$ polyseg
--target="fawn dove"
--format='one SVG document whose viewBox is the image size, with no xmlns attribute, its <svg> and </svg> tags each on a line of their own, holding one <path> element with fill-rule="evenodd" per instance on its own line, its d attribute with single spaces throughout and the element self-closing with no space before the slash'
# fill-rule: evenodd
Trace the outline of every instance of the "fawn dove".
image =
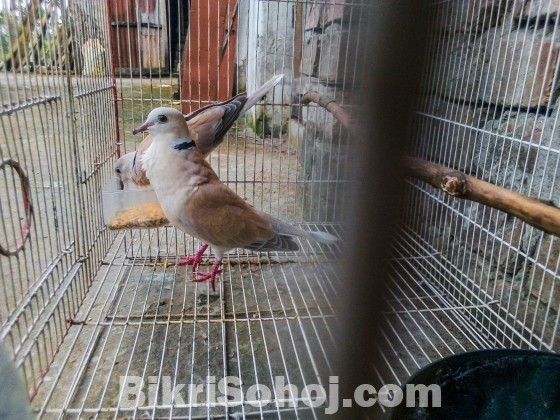
<svg viewBox="0 0 560 420">
<path fill-rule="evenodd" d="M 194 257 L 188 257 L 183 263 L 197 266 L 206 247 L 210 245 L 215 251 L 216 258 L 210 273 L 200 273 L 194 281 L 210 281 L 215 292 L 215 277 L 219 273 L 224 253 L 234 248 L 242 248 L 255 251 L 291 251 L 299 249 L 294 236 L 326 243 L 331 243 L 339 239 L 329 233 L 306 231 L 276 219 L 266 213 L 256 210 L 223 183 L 205 159 L 203 154 L 196 146 L 194 139 L 196 135 L 188 125 L 180 112 L 171 108 L 156 108 L 150 112 L 146 120 L 135 132 L 149 131 L 153 139 L 152 143 L 142 156 L 143 166 L 165 214 L 171 223 L 180 230 L 199 239 L 205 244 Z"/>
<path fill-rule="evenodd" d="M 189 114 L 184 117 L 197 147 L 205 157 L 223 141 L 226 133 L 237 119 L 244 115 L 249 109 L 262 99 L 264 95 L 281 81 L 284 75 L 276 75 L 250 95 L 241 93 L 226 101 L 205 106 Z M 123 189 L 126 184 L 130 183 L 142 186 L 151 184 L 142 167 L 139 163 L 142 155 L 152 143 L 152 136 L 148 135 L 140 144 L 135 152 L 129 152 L 118 159 L 115 168 L 115 173 L 120 182 L 120 188 Z"/>
</svg>

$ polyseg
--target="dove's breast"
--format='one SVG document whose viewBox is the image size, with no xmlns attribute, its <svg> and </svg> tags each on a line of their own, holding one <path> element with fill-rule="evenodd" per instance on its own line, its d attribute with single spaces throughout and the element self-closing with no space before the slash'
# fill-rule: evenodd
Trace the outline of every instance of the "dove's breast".
<svg viewBox="0 0 560 420">
<path fill-rule="evenodd" d="M 198 189 L 199 184 L 205 182 L 205 178 L 200 175 L 200 167 L 199 163 L 165 145 L 161 145 L 154 142 L 143 156 L 143 166 L 158 198 L 160 204 L 167 218 L 174 226 L 188 234 L 196 236 L 196 231 L 185 211 L 192 196 Z"/>
<path fill-rule="evenodd" d="M 193 188 L 180 187 L 175 189 L 172 189 L 165 186 L 163 188 L 157 189 L 155 191 L 161 206 L 168 220 L 177 228 L 190 235 L 196 236 L 196 230 L 193 224 L 189 219 L 185 210 L 188 205 L 189 199 L 192 193 Z"/>
</svg>

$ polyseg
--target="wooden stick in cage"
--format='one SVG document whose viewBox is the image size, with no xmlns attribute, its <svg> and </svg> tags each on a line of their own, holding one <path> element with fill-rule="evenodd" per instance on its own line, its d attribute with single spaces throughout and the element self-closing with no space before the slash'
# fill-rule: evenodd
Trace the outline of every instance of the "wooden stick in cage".
<svg viewBox="0 0 560 420">
<path fill-rule="evenodd" d="M 345 128 L 355 135 L 360 135 L 359 129 L 352 121 L 349 115 L 337 104 L 335 100 L 329 97 L 320 94 L 316 92 L 311 91 L 304 94 L 301 101 L 304 106 L 312 102 L 313 102 L 328 110 Z"/>
<path fill-rule="evenodd" d="M 454 197 L 463 198 L 489 206 L 508 213 L 537 228 L 546 232 L 560 237 L 560 210 L 552 204 L 536 198 L 527 197 L 507 189 L 476 178 L 456 170 L 432 163 L 416 157 L 407 156 L 403 158 L 401 163 L 408 175 L 421 180 L 441 190 Z M 355 135 L 360 130 L 352 123 L 348 114 L 333 100 L 323 96 L 316 92 L 309 92 L 304 95 L 302 102 L 306 104 L 313 102 L 318 104 L 326 109 L 346 128 Z"/>
<path fill-rule="evenodd" d="M 452 196 L 466 199 L 496 208 L 516 217 L 531 225 L 548 233 L 560 236 L 560 209 L 551 204 L 541 200 L 521 195 L 512 191 L 452 169 L 432 163 L 416 157 L 405 157 L 402 162 L 405 169 L 409 175 L 419 179 L 443 191 Z"/>
</svg>

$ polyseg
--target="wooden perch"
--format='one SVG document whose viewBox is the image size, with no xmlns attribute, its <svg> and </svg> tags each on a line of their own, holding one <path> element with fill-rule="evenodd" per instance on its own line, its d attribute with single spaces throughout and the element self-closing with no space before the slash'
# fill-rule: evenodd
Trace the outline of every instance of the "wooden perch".
<svg viewBox="0 0 560 420">
<path fill-rule="evenodd" d="M 419 179 L 455 197 L 467 199 L 498 209 L 516 217 L 533 226 L 546 232 L 560 237 L 560 209 L 541 200 L 521 195 L 509 190 L 465 174 L 461 172 L 432 163 L 419 158 L 409 156 L 402 159 L 402 163 L 408 175 Z M 314 102 L 325 108 L 347 129 L 354 135 L 360 136 L 360 131 L 356 125 L 352 123 L 350 117 L 335 101 L 316 92 L 307 92 L 302 99 L 303 104 Z"/>
<path fill-rule="evenodd" d="M 356 135 L 361 136 L 358 127 L 352 123 L 350 116 L 337 104 L 335 100 L 330 98 L 326 96 L 323 96 L 316 92 L 310 91 L 303 95 L 302 101 L 301 101 L 304 106 L 312 102 L 317 104 L 326 109 L 347 129 L 353 134 Z"/>
<path fill-rule="evenodd" d="M 471 200 L 503 211 L 514 216 L 535 227 L 553 235 L 560 236 L 560 209 L 541 200 L 521 195 L 509 190 L 454 170 L 414 157 L 405 157 L 402 164 L 409 175 L 419 179 L 443 191 L 452 196 Z"/>
</svg>

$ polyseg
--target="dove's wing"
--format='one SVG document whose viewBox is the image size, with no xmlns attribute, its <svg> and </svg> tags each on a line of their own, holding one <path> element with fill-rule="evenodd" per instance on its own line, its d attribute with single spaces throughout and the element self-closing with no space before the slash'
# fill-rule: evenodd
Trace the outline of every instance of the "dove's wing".
<svg viewBox="0 0 560 420">
<path fill-rule="evenodd" d="M 258 102 L 277 84 L 281 81 L 284 75 L 276 75 L 251 94 L 241 93 L 226 101 L 208 105 L 186 116 L 185 116 L 191 135 L 202 154 L 206 156 L 223 141 L 224 136 L 238 118 L 244 114 L 253 106 Z"/>
<path fill-rule="evenodd" d="M 146 151 L 151 145 L 152 144 L 153 138 L 151 134 L 148 134 L 143 140 L 137 147 L 136 150 L 140 155 Z"/>
<path fill-rule="evenodd" d="M 141 186 L 145 186 L 150 185 L 150 182 L 146 175 L 141 163 L 141 157 L 144 152 L 150 147 L 153 141 L 152 134 L 146 136 L 143 140 L 137 147 L 135 152 L 129 152 L 126 156 L 132 155 L 131 164 L 129 170 L 130 174 L 129 175 L 130 180 L 135 184 Z"/>
<path fill-rule="evenodd" d="M 185 216 L 192 225 L 202 240 L 218 248 L 229 249 L 236 247 L 260 251 L 289 250 L 298 250 L 298 245 L 291 237 L 275 232 L 273 224 L 269 217 L 263 213 L 258 212 L 232 191 L 219 181 L 200 185 L 185 206 Z"/>
<path fill-rule="evenodd" d="M 240 94 L 227 101 L 206 106 L 190 114 L 185 117 L 190 133 L 198 148 L 205 156 L 222 142 L 225 135 L 239 116 L 247 99 L 246 94 Z"/>
<path fill-rule="evenodd" d="M 246 103 L 241 111 L 241 116 L 245 113 L 254 105 L 261 100 L 262 100 L 265 95 L 275 86 L 282 80 L 284 74 L 280 74 L 274 76 L 248 96 Z"/>
</svg>

